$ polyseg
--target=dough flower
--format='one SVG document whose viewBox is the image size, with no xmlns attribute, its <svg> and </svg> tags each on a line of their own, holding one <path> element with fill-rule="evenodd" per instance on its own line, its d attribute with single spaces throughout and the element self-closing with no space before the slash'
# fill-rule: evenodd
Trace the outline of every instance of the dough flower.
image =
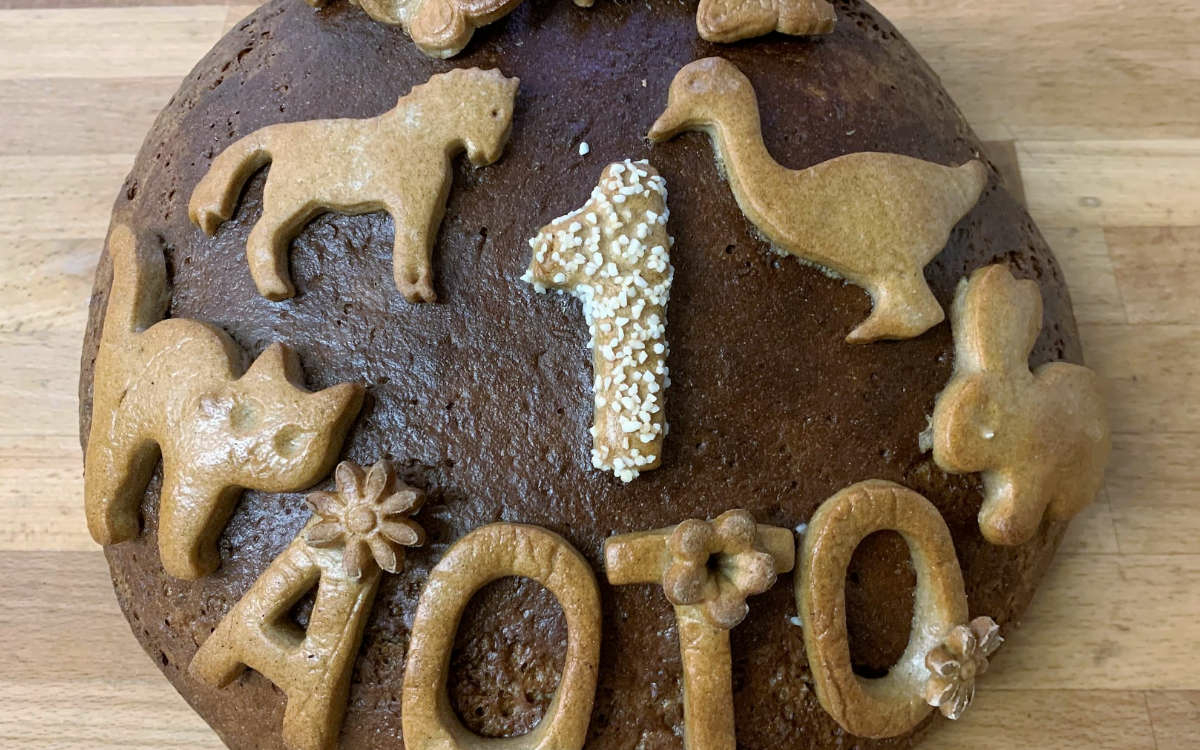
<svg viewBox="0 0 1200 750">
<path fill-rule="evenodd" d="M 755 548 L 757 525 L 750 513 L 744 510 L 731 510 L 712 521 L 689 519 L 679 524 L 669 538 L 668 546 L 671 562 L 664 576 L 663 587 L 668 600 L 677 605 L 700 605 L 709 623 L 724 629 L 731 629 L 742 621 L 748 612 L 746 597 L 764 592 L 776 582 L 776 571 L 773 556 Z"/>
<path fill-rule="evenodd" d="M 1003 639 L 999 634 L 999 626 L 989 617 L 977 617 L 968 624 L 955 627 L 941 643 L 926 655 L 926 665 L 931 674 L 924 691 L 924 697 L 930 705 L 939 708 L 942 714 L 952 720 L 958 720 L 970 705 L 974 697 L 976 677 L 985 672 L 988 666 L 988 658 L 1002 643 Z"/>
<path fill-rule="evenodd" d="M 337 466 L 335 473 L 336 492 L 312 492 L 306 499 L 320 521 L 307 531 L 306 542 L 315 547 L 343 546 L 344 550 L 343 563 L 346 574 L 356 580 L 362 576 L 364 567 L 372 561 L 387 572 L 397 573 L 403 570 L 403 548 L 423 545 L 425 538 L 424 528 L 407 517 L 419 510 L 425 499 L 420 491 L 395 481 L 387 461 L 378 461 L 367 472 L 353 462 L 345 461 Z"/>
</svg>

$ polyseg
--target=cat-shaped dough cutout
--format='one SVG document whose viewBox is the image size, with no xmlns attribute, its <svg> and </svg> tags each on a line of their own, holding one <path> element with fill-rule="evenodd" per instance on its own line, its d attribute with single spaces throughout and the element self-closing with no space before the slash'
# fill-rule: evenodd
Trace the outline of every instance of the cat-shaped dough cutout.
<svg viewBox="0 0 1200 750">
<path fill-rule="evenodd" d="M 452 183 L 451 158 L 463 150 L 476 168 L 498 160 L 509 138 L 519 79 L 505 77 L 497 70 L 457 69 L 434 76 L 399 99 L 394 109 L 374 118 L 317 120 L 269 125 L 231 144 L 218 156 L 191 196 L 188 217 L 209 236 L 232 216 L 245 182 L 260 168 L 271 163 L 264 188 L 262 213 L 247 241 L 246 256 L 254 282 L 262 295 L 276 301 L 292 297 L 296 291 L 288 274 L 287 252 L 291 241 L 315 216 L 330 210 L 356 214 L 385 210 L 395 219 L 394 272 L 396 287 L 411 302 L 435 302 L 430 258 Z"/>
<path fill-rule="evenodd" d="M 181 318 L 161 320 L 168 306 L 165 260 L 161 251 L 142 248 L 129 227 L 119 223 L 110 233 L 108 247 L 113 267 L 113 281 L 95 365 L 92 419 L 85 464 L 85 503 L 89 531 L 98 544 L 110 545 L 134 538 L 140 533 L 139 507 L 161 454 L 164 476 L 158 514 L 158 542 L 164 570 L 177 578 L 193 579 L 213 571 L 219 563 L 218 539 L 243 488 L 272 492 L 297 491 L 313 485 L 332 470 L 347 432 L 362 403 L 363 388 L 343 383 L 315 393 L 305 389 L 297 356 L 280 344 L 273 344 L 242 373 L 243 352 L 227 334 L 212 325 Z"/>
<path fill-rule="evenodd" d="M 697 13 L 697 28 L 701 37 L 709 42 L 729 43 L 778 31 L 785 34 L 802 36 L 827 34 L 833 31 L 836 24 L 836 10 L 827 0 L 701 0 Z"/>
</svg>

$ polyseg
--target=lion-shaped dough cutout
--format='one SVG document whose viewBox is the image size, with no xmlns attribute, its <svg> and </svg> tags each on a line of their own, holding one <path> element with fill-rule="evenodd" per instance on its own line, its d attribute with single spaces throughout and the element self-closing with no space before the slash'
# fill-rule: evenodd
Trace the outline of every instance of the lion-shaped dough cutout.
<svg viewBox="0 0 1200 750">
<path fill-rule="evenodd" d="M 394 272 L 396 287 L 411 302 L 435 302 L 430 258 L 452 182 L 451 158 L 464 149 L 473 166 L 485 166 L 498 160 L 509 137 L 519 81 L 495 70 L 459 69 L 431 77 L 427 83 L 415 87 L 391 110 L 375 118 L 316 120 L 267 126 L 233 143 L 220 154 L 193 192 L 189 206 L 189 218 L 210 236 L 233 215 L 243 184 L 261 167 L 271 164 L 263 194 L 263 212 L 247 240 L 246 255 L 255 284 L 262 295 L 275 301 L 290 298 L 296 293 L 286 265 L 289 242 L 316 216 L 330 210 L 353 214 L 385 210 L 395 219 Z"/>
</svg>

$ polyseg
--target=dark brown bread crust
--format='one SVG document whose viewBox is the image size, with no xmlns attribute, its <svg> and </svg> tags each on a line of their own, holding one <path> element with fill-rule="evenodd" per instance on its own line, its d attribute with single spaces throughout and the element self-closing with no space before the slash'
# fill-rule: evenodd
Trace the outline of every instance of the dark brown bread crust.
<svg viewBox="0 0 1200 750">
<path fill-rule="evenodd" d="M 745 506 L 762 522 L 788 527 L 804 522 L 822 500 L 853 482 L 874 477 L 900 482 L 925 494 L 940 508 L 954 534 L 973 614 L 989 614 L 1009 629 L 1027 604 L 1063 530 L 1050 524 L 1028 545 L 1004 549 L 983 542 L 974 519 L 980 503 L 976 478 L 946 476 L 919 450 L 917 438 L 953 363 L 947 324 L 911 341 L 851 347 L 842 338 L 870 312 L 865 293 L 772 252 L 754 237 L 717 171 L 708 140 L 694 132 L 652 149 L 642 138 L 666 101 L 666 88 L 681 65 L 707 55 L 727 56 L 748 74 L 759 92 L 767 144 L 781 163 L 800 168 L 851 151 L 881 149 L 952 164 L 980 155 L 980 145 L 927 67 L 879 14 L 856 0 L 838 2 L 839 28 L 818 41 L 773 36 L 727 47 L 697 39 L 692 2 L 603 2 L 588 11 L 562 1 L 532 1 L 477 34 L 464 56 L 445 63 L 425 59 L 398 30 L 381 26 L 342 2 L 317 13 L 298 0 L 273 0 L 236 28 L 198 65 L 155 123 L 114 210 L 166 251 L 173 288 L 171 314 L 219 324 L 254 355 L 275 339 L 297 348 L 313 388 L 356 380 L 371 394 L 347 443 L 346 457 L 364 464 L 389 456 L 407 482 L 427 489 L 430 499 L 420 516 L 432 544 L 408 555 L 408 571 L 384 578 L 355 671 L 343 747 L 400 748 L 400 693 L 409 626 L 425 576 L 451 542 L 482 524 L 502 520 L 541 524 L 567 537 L 598 569 L 604 538 Z M 407 304 L 392 286 L 390 218 L 322 216 L 295 241 L 291 259 L 298 297 L 274 304 L 254 292 L 242 250 L 261 209 L 262 175 L 251 181 L 234 219 L 211 240 L 188 223 L 185 202 L 215 155 L 235 139 L 271 122 L 379 114 L 415 84 L 453 66 L 497 67 L 522 79 L 512 139 L 501 162 L 476 172 L 460 159 L 434 259 L 438 305 Z M 627 485 L 590 467 L 591 374 L 580 304 L 564 295 L 539 296 L 520 280 L 535 229 L 584 201 L 606 162 L 648 156 L 668 181 L 676 276 L 668 314 L 671 377 L 664 465 Z M 183 695 L 233 748 L 279 748 L 283 694 L 252 672 L 222 691 L 200 686 L 184 674 L 192 653 L 309 515 L 300 495 L 245 494 L 222 540 L 222 565 L 215 575 L 192 583 L 165 578 L 156 554 L 157 479 L 146 492 L 144 536 L 107 550 L 118 597 L 139 640 Z M 556 684 L 564 637 L 561 613 L 537 585 L 504 581 L 484 591 L 460 632 L 451 693 L 468 726 L 490 734 L 520 733 L 535 724 Z M 588 746 L 655 749 L 681 747 L 680 665 L 672 611 L 659 589 L 601 585 L 605 608 L 602 670 Z M 750 617 L 733 632 L 735 707 L 739 746 L 747 748 L 909 747 L 912 737 L 872 743 L 851 738 L 819 707 L 812 690 L 788 574 L 771 592 L 752 600 Z M 1046 323 L 1033 362 L 1081 356 L 1061 272 L 1026 213 L 1000 185 L 994 169 L 990 188 L 926 273 L 938 298 L 948 304 L 957 281 L 975 267 L 999 261 L 1042 285 Z M 912 573 L 902 541 L 885 533 L 862 545 L 846 582 L 854 652 L 864 674 L 880 674 L 903 647 L 911 614 Z M 80 388 L 83 435 L 90 420 L 92 365 L 111 275 L 106 257 L 98 270 Z"/>
</svg>

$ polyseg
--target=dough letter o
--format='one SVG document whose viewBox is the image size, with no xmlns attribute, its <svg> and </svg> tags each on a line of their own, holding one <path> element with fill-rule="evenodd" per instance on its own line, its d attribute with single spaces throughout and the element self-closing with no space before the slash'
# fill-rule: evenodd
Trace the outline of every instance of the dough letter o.
<svg viewBox="0 0 1200 750">
<path fill-rule="evenodd" d="M 802 563 L 796 585 L 796 594 L 803 624 L 806 649 L 819 702 L 848 732 L 865 737 L 880 738 L 900 735 L 915 726 L 930 710 L 921 691 L 929 676 L 924 657 L 952 628 L 967 621 L 967 604 L 962 575 L 948 528 L 937 509 L 923 496 L 897 484 L 873 479 L 846 488 L 824 502 L 811 519 L 801 545 Z M 907 649 L 885 677 L 867 680 L 853 673 L 845 614 L 845 578 L 854 550 L 866 536 L 885 529 L 899 532 L 907 543 L 916 575 L 914 614 Z"/>
<path fill-rule="evenodd" d="M 590 565 L 575 548 L 558 535 L 536 526 L 499 523 L 479 528 L 457 541 L 433 570 L 422 593 L 413 624 L 403 686 L 402 724 L 405 747 L 409 750 L 577 750 L 584 745 L 596 687 L 601 632 L 601 606 L 598 587 Z M 565 658 L 559 685 L 543 719 L 535 729 L 517 738 L 484 738 L 470 731 L 458 720 L 446 690 L 451 654 L 462 613 L 474 594 L 486 584 L 508 575 L 535 579 L 555 596 L 564 613 L 568 632 Z"/>
</svg>

